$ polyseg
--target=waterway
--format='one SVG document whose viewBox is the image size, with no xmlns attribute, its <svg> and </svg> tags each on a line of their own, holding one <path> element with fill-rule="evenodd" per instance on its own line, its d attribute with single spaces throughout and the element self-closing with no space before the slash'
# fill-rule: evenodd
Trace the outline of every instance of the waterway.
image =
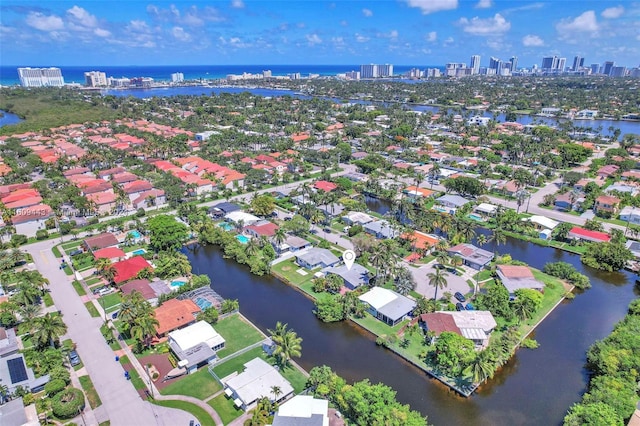
<svg viewBox="0 0 640 426">
<path fill-rule="evenodd" d="M 0 116 L 0 127 L 2 127 L 8 125 L 16 124 L 22 121 L 23 121 L 20 117 L 12 113 L 0 110 L 1 115 L 3 116 Z"/>
<path fill-rule="evenodd" d="M 312 312 L 313 303 L 297 291 L 272 277 L 256 277 L 247 268 L 224 258 L 218 248 L 193 245 L 185 249 L 196 273 L 207 273 L 213 282 L 212 287 L 224 297 L 238 299 L 243 313 L 264 331 L 275 326 L 276 321 L 287 322 L 303 339 L 303 355 L 299 363 L 307 369 L 326 363 L 349 381 L 369 378 L 373 383 L 382 382 L 394 388 L 400 401 L 429 416 L 429 422 L 438 425 L 559 425 L 570 405 L 580 399 L 588 380 L 584 366 L 586 351 L 591 344 L 609 334 L 615 323 L 624 317 L 628 303 L 639 295 L 634 293 L 633 276 L 627 273 L 603 273 L 583 266 L 575 255 L 509 238 L 506 244 L 496 248 L 499 252 L 506 253 L 537 268 L 542 268 L 546 262 L 565 261 L 576 266 L 579 271 L 590 277 L 593 287 L 570 301 L 563 302 L 537 329 L 534 336 L 541 346 L 535 350 L 519 350 L 507 365 L 497 373 L 496 377 L 469 398 L 461 397 L 389 351 L 375 345 L 374 338 L 350 322 L 326 324 L 316 319 Z M 371 203 L 368 208 L 382 212 Z M 490 244 L 486 249 L 495 250 Z"/>
</svg>

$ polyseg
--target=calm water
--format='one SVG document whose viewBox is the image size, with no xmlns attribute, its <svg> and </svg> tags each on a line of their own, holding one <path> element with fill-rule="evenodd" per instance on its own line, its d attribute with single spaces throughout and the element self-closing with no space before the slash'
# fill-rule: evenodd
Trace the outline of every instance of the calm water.
<svg viewBox="0 0 640 426">
<path fill-rule="evenodd" d="M 615 323 L 624 316 L 628 304 L 635 296 L 632 275 L 624 273 L 606 274 L 584 268 L 575 255 L 510 239 L 498 250 L 539 268 L 551 261 L 567 261 L 591 278 L 593 288 L 558 307 L 536 331 L 535 336 L 541 347 L 536 350 L 520 350 L 489 384 L 484 386 L 470 399 L 461 398 L 387 350 L 376 346 L 372 337 L 351 323 L 325 324 L 316 319 L 312 312 L 314 304 L 301 294 L 273 277 L 255 277 L 246 268 L 224 259 L 217 248 L 194 245 L 186 249 L 195 273 L 208 273 L 215 288 L 224 298 L 238 298 L 243 313 L 263 330 L 273 327 L 277 321 L 289 323 L 304 340 L 301 365 L 307 369 L 325 363 L 349 380 L 358 380 L 369 377 L 372 382 L 385 382 L 397 391 L 398 399 L 429 416 L 429 422 L 438 425 L 549 425 L 560 424 L 568 408 L 579 399 L 585 388 L 587 378 L 583 366 L 587 348 L 595 341 L 607 335 Z"/>
<path fill-rule="evenodd" d="M 2 127 L 8 125 L 15 124 L 20 122 L 23 121 L 21 118 L 14 114 L 0 110 L 0 113 L 4 114 L 0 117 L 0 127 Z"/>
</svg>

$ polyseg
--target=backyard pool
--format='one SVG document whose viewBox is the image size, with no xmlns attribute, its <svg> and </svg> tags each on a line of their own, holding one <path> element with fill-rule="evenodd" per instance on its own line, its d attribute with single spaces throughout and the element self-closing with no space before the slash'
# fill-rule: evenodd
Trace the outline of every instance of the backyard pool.
<svg viewBox="0 0 640 426">
<path fill-rule="evenodd" d="M 212 302 L 204 298 L 198 297 L 195 301 L 196 305 L 202 310 L 204 310 L 212 306 Z"/>
<path fill-rule="evenodd" d="M 476 221 L 483 221 L 483 217 L 479 215 L 472 213 L 468 215 L 469 218 Z"/>
<path fill-rule="evenodd" d="M 250 238 L 246 236 L 242 235 L 236 235 L 236 239 L 242 244 L 246 244 L 249 242 Z"/>
<path fill-rule="evenodd" d="M 218 226 L 222 228 L 227 231 L 230 231 L 234 229 L 234 227 L 230 224 L 226 222 L 223 222 L 218 225 Z"/>
<path fill-rule="evenodd" d="M 175 280 L 170 283 L 171 288 L 174 289 L 178 288 L 186 284 L 186 282 L 185 281 Z"/>
<path fill-rule="evenodd" d="M 131 251 L 132 255 L 142 255 L 146 253 L 146 250 L 144 249 L 135 249 L 137 250 Z"/>
<path fill-rule="evenodd" d="M 140 239 L 142 237 L 141 233 L 137 230 L 132 230 L 134 231 L 130 231 L 129 234 L 132 238 L 136 239 Z"/>
</svg>

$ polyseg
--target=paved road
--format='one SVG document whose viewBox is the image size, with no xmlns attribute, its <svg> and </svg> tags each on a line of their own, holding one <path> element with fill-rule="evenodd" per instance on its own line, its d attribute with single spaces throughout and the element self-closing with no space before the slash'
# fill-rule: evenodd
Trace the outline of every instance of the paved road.
<svg viewBox="0 0 640 426">
<path fill-rule="evenodd" d="M 91 317 L 72 286 L 69 278 L 59 267 L 59 262 L 51 251 L 51 247 L 60 241 L 55 239 L 22 247 L 32 255 L 38 269 L 50 282 L 50 290 L 57 308 L 62 312 L 64 320 L 68 327 L 67 337 L 72 339 L 77 345 L 77 350 L 91 378 L 103 404 L 94 411 L 97 421 L 101 422 L 109 419 L 112 426 L 181 425 L 187 426 L 193 417 L 187 412 L 156 406 L 142 400 L 131 384 L 125 379 L 122 367 L 115 359 L 112 351 L 105 341 L 99 330 L 102 323 L 101 319 Z"/>
</svg>

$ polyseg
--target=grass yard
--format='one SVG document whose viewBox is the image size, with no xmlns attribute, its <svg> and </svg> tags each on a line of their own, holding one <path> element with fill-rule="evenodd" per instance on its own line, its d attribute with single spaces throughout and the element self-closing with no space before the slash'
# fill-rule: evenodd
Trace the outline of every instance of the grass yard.
<svg viewBox="0 0 640 426">
<path fill-rule="evenodd" d="M 136 390 L 141 390 L 146 389 L 146 385 L 140 377 L 136 369 L 132 367 L 128 371 L 130 376 L 130 380 Z M 120 357 L 119 361 L 123 366 L 127 364 L 131 365 L 127 355 Z"/>
<path fill-rule="evenodd" d="M 99 299 L 99 301 L 102 307 L 106 310 L 107 310 L 112 307 L 119 305 L 121 302 L 121 298 L 120 293 L 115 293 L 109 294 L 104 296 Z"/>
<path fill-rule="evenodd" d="M 307 275 L 302 275 L 295 271 L 302 268 L 295 263 L 294 259 L 289 259 L 273 266 L 271 271 L 277 275 L 283 278 L 294 285 L 299 286 L 305 282 L 311 280 L 313 277 L 313 271 L 310 271 L 303 268 Z"/>
<path fill-rule="evenodd" d="M 99 407 L 102 403 L 98 394 L 89 376 L 85 375 L 78 378 L 84 391 L 87 398 L 92 409 Z"/>
<path fill-rule="evenodd" d="M 92 301 L 90 301 L 85 303 L 85 306 L 89 312 L 92 318 L 93 317 L 99 317 L 100 315 L 97 309 L 94 305 Z"/>
<path fill-rule="evenodd" d="M 225 394 L 221 394 L 214 398 L 209 401 L 208 403 L 218 414 L 221 417 L 222 421 L 225 425 L 230 423 L 232 421 L 241 416 L 244 412 L 243 410 L 236 407 L 231 399 L 227 398 Z"/>
<path fill-rule="evenodd" d="M 402 322 L 393 327 L 390 326 L 375 318 L 371 314 L 367 313 L 364 318 L 358 318 L 352 317 L 353 321 L 362 326 L 373 333 L 378 336 L 382 335 L 386 335 L 393 334 L 397 333 L 407 321 Z"/>
<path fill-rule="evenodd" d="M 65 263 L 63 270 L 64 271 L 66 275 L 70 276 L 73 275 L 73 271 L 71 269 L 68 264 Z"/>
<path fill-rule="evenodd" d="M 297 368 L 293 366 L 288 366 L 280 371 L 283 376 L 289 381 L 294 389 L 294 393 L 298 394 L 305 389 L 307 380 L 307 376 L 304 374 Z"/>
<path fill-rule="evenodd" d="M 94 276 L 95 277 L 90 277 L 92 278 L 85 279 L 85 283 L 87 286 L 91 286 L 102 282 L 100 277 Z"/>
<path fill-rule="evenodd" d="M 201 400 L 203 400 L 221 390 L 222 386 L 217 382 L 209 372 L 207 368 L 202 368 L 194 374 L 187 375 L 173 383 L 162 389 L 161 394 L 166 395 L 182 395 L 191 396 Z"/>
<path fill-rule="evenodd" d="M 72 241 L 64 243 L 60 245 L 65 252 L 74 251 L 72 250 L 79 248 L 83 241 L 77 240 L 76 241 Z"/>
<path fill-rule="evenodd" d="M 84 288 L 80 282 L 76 280 L 75 279 L 72 283 L 73 286 L 79 296 L 83 296 L 86 295 L 86 292 Z"/>
<path fill-rule="evenodd" d="M 220 364 L 214 368 L 214 371 L 219 378 L 223 378 L 235 372 L 239 372 L 243 370 L 245 363 L 257 357 L 267 360 L 267 356 L 264 352 L 260 346 L 251 350 L 245 353 Z"/>
<path fill-rule="evenodd" d="M 198 419 L 198 423 L 202 426 L 216 426 L 215 422 L 205 410 L 194 404 L 188 402 L 171 400 L 167 401 L 155 400 L 149 400 L 155 404 L 161 406 L 178 409 L 185 411 L 191 414 Z"/>
<path fill-rule="evenodd" d="M 315 300 L 323 294 L 329 294 L 325 292 L 319 293 L 313 291 L 313 280 L 309 280 L 298 286 L 300 289 L 309 295 Z"/>
<path fill-rule="evenodd" d="M 260 342 L 265 337 L 254 327 L 243 319 L 240 315 L 234 314 L 217 322 L 213 328 L 225 339 L 225 348 L 217 352 L 218 356 L 222 358 L 248 346 L 255 343 Z"/>
<path fill-rule="evenodd" d="M 55 246 L 53 247 L 52 248 L 52 252 L 56 258 L 61 258 L 62 256 L 62 255 L 58 247 L 59 246 Z"/>
<path fill-rule="evenodd" d="M 54 303 L 51 294 L 48 292 L 46 292 L 43 297 L 43 301 L 45 305 L 45 307 L 49 307 L 54 305 Z"/>
</svg>

